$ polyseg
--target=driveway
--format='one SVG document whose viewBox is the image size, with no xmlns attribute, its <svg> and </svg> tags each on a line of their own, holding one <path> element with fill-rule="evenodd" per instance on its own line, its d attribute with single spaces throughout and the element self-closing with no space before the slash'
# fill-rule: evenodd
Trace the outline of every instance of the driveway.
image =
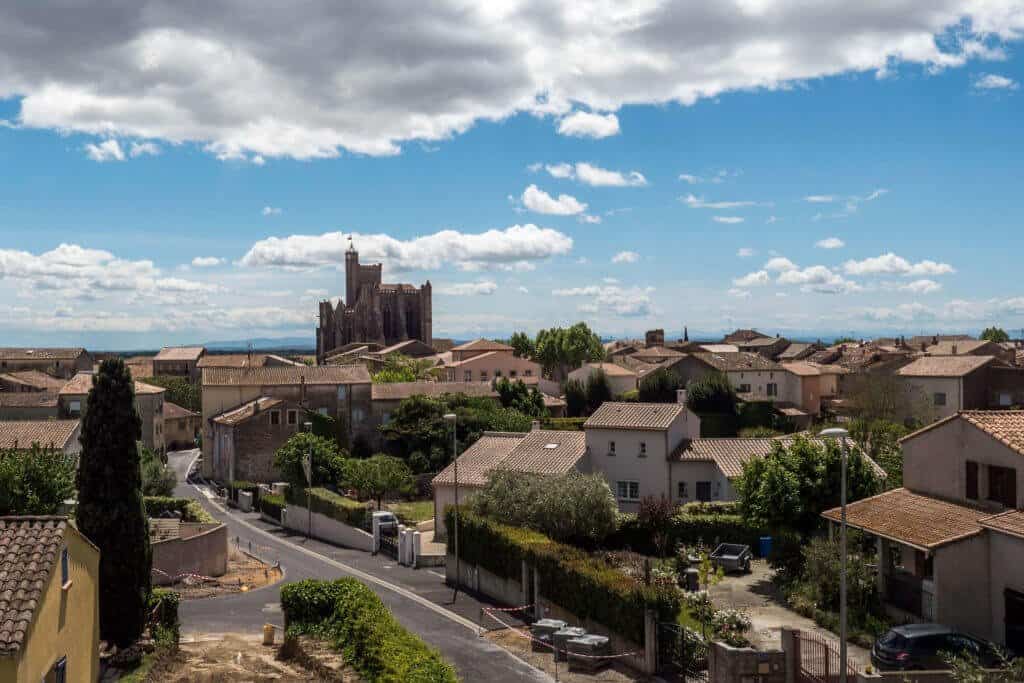
<svg viewBox="0 0 1024 683">
<path fill-rule="evenodd" d="M 478 635 L 477 624 L 481 608 L 488 605 L 460 592 L 457 601 L 451 603 L 452 591 L 444 583 L 443 574 L 429 569 L 415 570 L 400 566 L 387 558 L 311 540 L 261 521 L 255 513 L 246 514 L 225 510 L 202 488 L 185 483 L 188 470 L 198 450 L 170 452 L 167 459 L 179 479 L 174 495 L 198 500 L 209 513 L 228 526 L 231 541 L 246 549 L 250 548 L 266 560 L 279 562 L 285 573 L 285 582 L 308 578 L 331 579 L 352 575 L 366 583 L 385 603 L 400 623 L 435 648 L 456 667 L 462 680 L 499 683 L 519 681 L 552 681 L 550 677 L 530 667 L 511 654 Z M 180 609 L 183 636 L 200 637 L 205 634 L 258 632 L 266 622 L 282 626 L 279 598 L 280 584 L 236 595 L 183 602 Z"/>
</svg>

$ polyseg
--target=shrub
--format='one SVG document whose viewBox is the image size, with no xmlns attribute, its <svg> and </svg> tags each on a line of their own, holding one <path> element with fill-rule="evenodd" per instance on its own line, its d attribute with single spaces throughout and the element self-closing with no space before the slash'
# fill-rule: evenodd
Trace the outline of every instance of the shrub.
<svg viewBox="0 0 1024 683">
<path fill-rule="evenodd" d="M 372 498 L 376 500 L 378 509 L 382 509 L 383 497 L 390 493 L 403 495 L 411 492 L 413 485 L 412 472 L 401 459 L 383 454 L 378 454 L 366 459 L 350 459 L 345 462 L 342 479 L 347 487 L 358 491 L 360 497 Z"/>
<path fill-rule="evenodd" d="M 665 539 L 656 539 L 655 534 L 649 526 L 645 525 L 634 515 L 622 515 L 616 532 L 605 541 L 608 546 L 614 548 L 628 548 L 641 553 L 653 555 L 661 552 L 662 548 L 670 549 L 678 545 L 696 545 L 700 543 L 713 547 L 716 542 L 725 542 L 747 544 L 756 553 L 762 530 L 745 522 L 740 515 L 721 512 L 701 513 L 690 512 L 690 506 L 685 506 L 665 523 Z"/>
<path fill-rule="evenodd" d="M 168 496 L 172 495 L 177 482 L 175 473 L 152 451 L 144 446 L 140 440 L 137 444 L 139 451 L 143 496 Z"/>
<path fill-rule="evenodd" d="M 640 381 L 638 390 L 639 400 L 643 402 L 666 403 L 674 403 L 677 399 L 677 389 L 682 388 L 679 376 L 674 372 L 665 368 L 659 368 L 644 376 Z"/>
<path fill-rule="evenodd" d="M 335 485 L 342 476 L 345 462 L 345 458 L 340 452 L 334 440 L 306 432 L 296 432 L 275 452 L 274 465 L 281 473 L 283 479 L 289 483 L 290 488 L 299 489 L 306 487 L 307 483 L 302 461 L 308 454 L 312 453 L 311 475 L 313 487 L 328 484 Z"/>
<path fill-rule="evenodd" d="M 592 619 L 637 643 L 644 643 L 644 609 L 653 609 L 659 621 L 676 621 L 680 610 L 679 592 L 673 587 L 647 585 L 630 577 L 599 559 L 594 558 L 578 548 L 562 544 L 534 531 L 501 525 L 470 512 L 459 512 L 460 558 L 505 578 L 520 578 L 521 564 L 524 560 L 539 572 L 546 595 L 557 596 L 559 605 L 581 619 Z M 447 529 L 455 528 L 453 507 L 446 511 Z"/>
<path fill-rule="evenodd" d="M 323 488 L 315 488 L 299 491 L 294 491 L 289 487 L 287 501 L 305 507 L 308 503 L 306 493 L 309 492 L 309 502 L 313 512 L 321 514 L 348 525 L 359 528 L 369 528 L 370 512 L 366 505 Z"/>
<path fill-rule="evenodd" d="M 690 382 L 687 386 L 687 405 L 695 413 L 706 413 L 736 415 L 739 399 L 727 376 L 723 373 L 714 371 L 697 380 Z"/>
<path fill-rule="evenodd" d="M 173 648 L 177 647 L 180 636 L 179 605 L 181 596 L 176 592 L 168 589 L 154 588 L 149 595 L 146 606 L 147 614 L 151 615 L 151 635 L 158 645 Z"/>
<path fill-rule="evenodd" d="M 546 418 L 541 421 L 543 429 L 569 431 L 582 431 L 586 418 L 584 417 L 568 417 L 564 418 Z"/>
<path fill-rule="evenodd" d="M 261 496 L 258 503 L 260 511 L 264 514 L 280 522 L 282 509 L 286 506 L 286 502 L 283 496 L 271 494 L 266 494 Z"/>
<path fill-rule="evenodd" d="M 384 683 L 456 683 L 457 678 L 453 667 L 442 659 L 439 653 L 400 625 L 383 603 L 367 586 L 352 578 L 344 578 L 332 582 L 308 580 L 286 585 L 281 589 L 281 604 L 284 612 L 289 634 L 310 633 L 330 639 L 334 648 L 342 652 L 346 662 L 367 679 Z"/>
<path fill-rule="evenodd" d="M 194 412 L 202 413 L 201 388 L 199 384 L 191 382 L 188 378 L 175 376 L 155 376 L 140 379 L 143 383 L 165 388 L 165 400 L 178 405 Z"/>
<path fill-rule="evenodd" d="M 585 385 L 578 380 L 570 380 L 565 383 L 565 400 L 567 405 L 566 414 L 571 418 L 586 417 L 587 413 L 587 397 Z"/>
<path fill-rule="evenodd" d="M 75 495 L 75 483 L 76 457 L 65 453 L 61 450 L 49 448 L 40 448 L 36 443 L 28 450 L 0 450 L 0 515 L 55 515 L 63 501 Z"/>
<path fill-rule="evenodd" d="M 147 496 L 144 500 L 146 515 L 150 518 L 166 517 L 169 512 L 180 517 L 182 521 L 198 523 L 216 523 L 215 519 L 196 501 L 182 498 Z"/>
</svg>

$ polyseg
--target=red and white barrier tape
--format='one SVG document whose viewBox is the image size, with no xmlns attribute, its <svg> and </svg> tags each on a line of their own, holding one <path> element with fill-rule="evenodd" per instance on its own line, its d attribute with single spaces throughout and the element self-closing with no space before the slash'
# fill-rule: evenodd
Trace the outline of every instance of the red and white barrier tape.
<svg viewBox="0 0 1024 683">
<path fill-rule="evenodd" d="M 588 655 L 567 650 L 560 650 L 552 644 L 536 638 L 531 634 L 507 623 L 491 613 L 492 608 L 484 608 L 484 612 L 493 619 L 512 631 L 529 640 L 548 648 L 557 653 L 563 654 L 567 656 L 598 660 L 615 659 L 640 655 L 640 651 L 635 651 L 610 655 Z"/>
<path fill-rule="evenodd" d="M 530 604 L 517 607 L 505 608 L 499 608 L 495 607 L 483 608 L 485 611 L 502 612 L 513 612 L 522 610 L 530 608 L 534 606 L 532 603 Z"/>
<path fill-rule="evenodd" d="M 172 575 L 162 570 L 156 568 L 152 568 L 152 573 L 157 573 L 162 575 L 173 581 L 176 581 L 180 579 L 189 577 L 205 581 L 215 581 L 216 578 L 189 572 L 180 573 L 176 575 Z"/>
</svg>

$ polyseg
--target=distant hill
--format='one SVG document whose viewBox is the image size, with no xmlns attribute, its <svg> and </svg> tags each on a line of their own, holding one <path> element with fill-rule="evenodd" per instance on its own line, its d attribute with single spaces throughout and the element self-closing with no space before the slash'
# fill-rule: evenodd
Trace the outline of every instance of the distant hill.
<svg viewBox="0 0 1024 683">
<path fill-rule="evenodd" d="M 308 337 L 285 337 L 283 338 L 259 338 L 244 340 L 220 341 L 211 341 L 200 344 L 210 351 L 246 351 L 251 344 L 253 350 L 260 351 L 288 349 L 289 350 L 315 352 L 315 344 L 313 339 Z"/>
</svg>

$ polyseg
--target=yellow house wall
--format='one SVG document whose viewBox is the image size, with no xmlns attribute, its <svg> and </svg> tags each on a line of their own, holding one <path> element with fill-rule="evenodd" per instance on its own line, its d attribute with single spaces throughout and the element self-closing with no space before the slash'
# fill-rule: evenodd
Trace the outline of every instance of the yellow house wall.
<svg viewBox="0 0 1024 683">
<path fill-rule="evenodd" d="M 0 680 L 13 683 L 38 683 L 61 657 L 67 657 L 67 681 L 72 682 L 95 682 L 99 675 L 98 647 L 99 643 L 98 579 L 99 552 L 84 540 L 76 530 L 69 528 L 65 533 L 66 544 L 70 551 L 70 568 L 71 585 L 66 591 L 62 589 L 59 556 L 48 581 L 48 585 L 18 656 L 12 658 L 0 657 Z"/>
</svg>

